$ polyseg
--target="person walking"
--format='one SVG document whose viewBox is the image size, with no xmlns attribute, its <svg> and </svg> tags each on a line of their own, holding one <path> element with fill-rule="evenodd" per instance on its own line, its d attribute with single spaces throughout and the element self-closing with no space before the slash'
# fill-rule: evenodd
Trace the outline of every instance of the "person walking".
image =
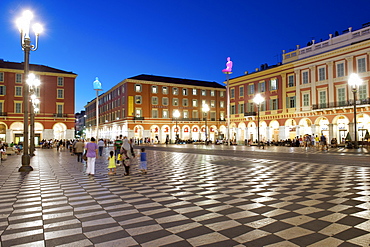
<svg viewBox="0 0 370 247">
<path fill-rule="evenodd" d="M 94 176 L 95 172 L 95 164 L 96 158 L 98 155 L 98 146 L 94 137 L 91 137 L 90 142 L 85 145 L 86 155 L 87 159 L 87 163 L 86 174 L 93 176 Z"/>
<path fill-rule="evenodd" d="M 82 156 L 84 149 L 84 143 L 80 138 L 74 145 L 75 154 L 77 155 L 77 162 L 82 162 L 83 158 L 82 160 Z"/>
<path fill-rule="evenodd" d="M 132 145 L 128 139 L 126 138 L 128 137 L 124 137 L 123 143 L 121 148 L 121 152 L 123 161 L 123 165 L 125 169 L 125 176 L 129 176 L 130 174 L 130 167 L 132 163 L 135 156 Z"/>
<path fill-rule="evenodd" d="M 102 156 L 104 145 L 105 145 L 103 139 L 100 139 L 98 142 L 99 156 Z"/>
<path fill-rule="evenodd" d="M 147 157 L 146 155 L 145 148 L 141 148 L 140 159 L 140 163 L 139 170 L 140 170 L 142 174 L 147 174 Z"/>
</svg>

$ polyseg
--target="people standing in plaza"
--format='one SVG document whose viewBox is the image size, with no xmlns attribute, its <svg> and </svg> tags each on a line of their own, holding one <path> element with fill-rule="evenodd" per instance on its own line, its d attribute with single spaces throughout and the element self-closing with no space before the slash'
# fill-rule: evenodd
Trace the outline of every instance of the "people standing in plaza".
<svg viewBox="0 0 370 247">
<path fill-rule="evenodd" d="M 322 150 L 328 150 L 328 148 L 326 136 L 325 137 L 323 133 L 320 138 L 321 151 Z"/>
<path fill-rule="evenodd" d="M 87 160 L 87 165 L 86 172 L 89 176 L 90 175 L 94 176 L 95 172 L 95 164 L 96 158 L 98 154 L 98 146 L 94 137 L 91 137 L 90 142 L 85 145 L 86 154 Z"/>
<path fill-rule="evenodd" d="M 116 173 L 116 158 L 114 154 L 114 151 L 110 151 L 110 154 L 108 158 L 108 168 L 109 170 L 108 175 L 115 175 Z"/>
<path fill-rule="evenodd" d="M 124 137 L 123 142 L 121 149 L 121 153 L 123 157 L 122 156 L 123 161 L 123 165 L 125 169 L 125 174 L 123 174 L 127 176 L 130 175 L 130 167 L 132 163 L 135 156 L 132 145 L 128 139 L 126 138 L 128 137 Z"/>
<path fill-rule="evenodd" d="M 141 148 L 140 159 L 140 163 L 139 170 L 140 170 L 142 174 L 147 174 L 147 157 L 146 155 L 145 148 Z"/>
<path fill-rule="evenodd" d="M 114 146 L 115 154 L 116 158 L 120 152 L 123 141 L 122 139 L 122 135 L 118 136 L 120 137 L 117 136 L 115 141 L 114 142 Z"/>
<path fill-rule="evenodd" d="M 102 156 L 104 146 L 104 142 L 103 139 L 100 139 L 98 142 L 99 156 Z"/>
<path fill-rule="evenodd" d="M 83 158 L 82 160 L 82 156 L 84 149 L 84 143 L 80 138 L 78 141 L 77 139 L 77 143 L 76 141 L 73 147 L 75 151 L 75 153 L 77 156 L 77 162 L 82 162 Z"/>
</svg>

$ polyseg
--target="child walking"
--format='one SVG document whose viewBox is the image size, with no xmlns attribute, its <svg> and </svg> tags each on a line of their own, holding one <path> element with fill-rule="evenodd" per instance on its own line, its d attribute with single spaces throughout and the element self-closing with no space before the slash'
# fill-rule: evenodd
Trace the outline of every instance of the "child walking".
<svg viewBox="0 0 370 247">
<path fill-rule="evenodd" d="M 142 174 L 147 174 L 147 159 L 146 155 L 145 148 L 141 148 L 140 159 L 140 163 L 139 170 L 140 170 Z"/>
<path fill-rule="evenodd" d="M 109 170 L 108 175 L 115 175 L 116 173 L 116 161 L 114 153 L 114 151 L 110 151 L 110 154 L 108 158 L 108 168 Z"/>
</svg>

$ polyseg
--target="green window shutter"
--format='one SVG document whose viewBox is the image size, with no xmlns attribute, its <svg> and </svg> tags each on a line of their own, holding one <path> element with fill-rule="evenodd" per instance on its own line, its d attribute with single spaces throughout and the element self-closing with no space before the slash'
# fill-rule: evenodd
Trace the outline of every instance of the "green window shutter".
<svg viewBox="0 0 370 247">
<path fill-rule="evenodd" d="M 290 101 L 290 97 L 286 97 L 286 108 L 290 108 L 289 105 Z"/>
</svg>

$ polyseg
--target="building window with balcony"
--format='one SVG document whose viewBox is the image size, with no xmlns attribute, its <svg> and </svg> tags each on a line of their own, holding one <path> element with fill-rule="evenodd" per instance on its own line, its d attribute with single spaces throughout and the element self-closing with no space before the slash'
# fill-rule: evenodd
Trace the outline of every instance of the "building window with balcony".
<svg viewBox="0 0 370 247">
<path fill-rule="evenodd" d="M 362 100 L 367 99 L 367 85 L 360 85 L 358 90 L 359 100 Z"/>
<path fill-rule="evenodd" d="M 252 102 L 248 102 L 247 105 L 247 109 L 249 113 L 250 111 L 250 113 L 255 111 L 254 108 L 254 103 Z"/>
<path fill-rule="evenodd" d="M 184 88 L 182 90 L 182 94 L 185 96 L 189 95 L 188 94 L 188 89 Z"/>
<path fill-rule="evenodd" d="M 158 109 L 152 109 L 152 118 L 158 118 Z"/>
<path fill-rule="evenodd" d="M 270 110 L 278 110 L 278 99 L 271 99 L 270 102 Z"/>
<path fill-rule="evenodd" d="M 239 97 L 244 97 L 244 86 L 239 86 Z"/>
<path fill-rule="evenodd" d="M 173 95 L 178 95 L 179 92 L 177 91 L 179 91 L 178 88 L 174 87 L 172 91 L 173 91 Z"/>
<path fill-rule="evenodd" d="M 173 98 L 173 102 L 172 105 L 175 106 L 179 106 L 179 100 L 177 98 Z"/>
<path fill-rule="evenodd" d="M 276 79 L 271 79 L 270 82 L 270 91 L 277 90 L 278 88 L 278 80 Z"/>
<path fill-rule="evenodd" d="M 211 100 L 210 105 L 211 109 L 212 108 L 216 107 L 215 102 L 215 100 Z"/>
<path fill-rule="evenodd" d="M 136 95 L 135 98 L 135 104 L 141 104 L 142 102 L 142 96 L 140 95 Z"/>
<path fill-rule="evenodd" d="M 62 77 L 58 77 L 57 80 L 57 86 L 64 86 L 64 78 Z"/>
<path fill-rule="evenodd" d="M 319 94 L 319 108 L 326 108 L 327 106 L 327 102 L 326 91 L 320 91 Z"/>
<path fill-rule="evenodd" d="M 142 85 L 140 84 L 135 84 L 134 88 L 136 89 L 133 91 L 137 92 L 141 92 L 142 90 Z"/>
<path fill-rule="evenodd" d="M 202 106 L 206 104 L 207 104 L 206 100 L 202 100 L 201 102 L 203 103 L 201 104 Z"/>
<path fill-rule="evenodd" d="M 325 67 L 322 67 L 318 69 L 318 75 L 319 77 L 318 76 L 319 81 L 327 80 L 326 79 L 326 72 Z"/>
<path fill-rule="evenodd" d="M 231 105 L 230 112 L 230 114 L 235 114 L 236 113 L 235 109 L 235 105 Z"/>
<path fill-rule="evenodd" d="M 344 88 L 339 88 L 337 89 L 338 101 L 338 106 L 345 106 L 346 104 L 346 89 Z"/>
<path fill-rule="evenodd" d="M 187 110 L 184 110 L 183 113 L 183 117 L 184 119 L 188 119 L 189 118 L 189 114 Z"/>
<path fill-rule="evenodd" d="M 168 118 L 169 114 L 168 116 L 168 110 L 166 109 L 165 108 L 162 112 L 162 118 Z"/>
<path fill-rule="evenodd" d="M 287 102 L 286 100 L 287 106 L 287 108 L 295 108 L 296 106 L 296 96 L 291 96 L 293 97 L 287 97 Z"/>
<path fill-rule="evenodd" d="M 309 97 L 311 95 L 307 94 L 303 94 L 303 106 L 306 107 L 310 106 L 310 102 Z"/>
<path fill-rule="evenodd" d="M 168 88 L 164 86 L 163 88 L 162 86 L 162 93 L 164 94 L 168 94 Z"/>
<path fill-rule="evenodd" d="M 63 104 L 57 104 L 56 107 L 57 112 L 57 116 L 60 116 L 61 117 L 64 111 L 64 109 Z"/>
<path fill-rule="evenodd" d="M 4 72 L 0 72 L 0 82 L 4 82 Z"/>
<path fill-rule="evenodd" d="M 210 94 L 213 98 L 215 95 L 215 90 L 211 90 L 210 93 Z"/>
<path fill-rule="evenodd" d="M 22 103 L 20 102 L 15 102 L 14 105 L 14 112 L 17 113 L 22 113 Z"/>
<path fill-rule="evenodd" d="M 344 63 L 339 63 L 339 65 L 338 63 L 336 67 L 337 71 L 336 71 L 337 73 L 337 77 L 344 77 Z"/>
<path fill-rule="evenodd" d="M 192 105 L 193 107 L 197 107 L 198 105 L 198 100 L 197 99 L 193 99 L 192 101 Z"/>
<path fill-rule="evenodd" d="M 168 98 L 167 97 L 163 97 L 162 100 L 162 105 L 164 106 L 168 106 Z"/>
<path fill-rule="evenodd" d="M 249 84 L 248 87 L 248 94 L 250 95 L 255 93 L 255 89 L 254 91 L 255 88 L 255 85 L 253 84 Z"/>
<path fill-rule="evenodd" d="M 152 86 L 152 92 L 153 94 L 157 94 L 158 92 L 158 87 L 156 86 Z"/>
<path fill-rule="evenodd" d="M 152 96 L 152 105 L 158 105 L 158 97 L 154 96 Z"/>
<path fill-rule="evenodd" d="M 63 99 L 64 97 L 64 89 L 57 89 L 57 98 L 59 99 Z"/>
<path fill-rule="evenodd" d="M 265 92 L 265 82 L 263 82 L 265 81 L 261 82 L 257 85 L 259 85 L 259 92 Z"/>
<path fill-rule="evenodd" d="M 142 110 L 140 108 L 136 108 L 135 111 L 135 117 L 141 117 L 142 115 Z"/>
<path fill-rule="evenodd" d="M 235 98 L 235 88 L 231 88 L 230 91 L 230 97 L 231 99 Z"/>
<path fill-rule="evenodd" d="M 220 112 L 220 120 L 223 120 L 221 121 L 225 120 L 225 113 L 224 112 Z"/>
<path fill-rule="evenodd" d="M 224 101 L 220 101 L 220 108 L 224 108 Z"/>
<path fill-rule="evenodd" d="M 219 97 L 224 97 L 225 93 L 224 91 L 220 91 L 219 95 L 221 96 Z"/>
<path fill-rule="evenodd" d="M 193 95 L 197 95 L 197 89 L 192 89 L 192 93 Z"/>
<path fill-rule="evenodd" d="M 192 113 L 192 118 L 197 119 L 199 116 L 197 109 L 196 111 L 195 109 Z"/>
<path fill-rule="evenodd" d="M 4 101 L 2 101 L 4 100 L 0 101 L 0 115 L 4 116 L 5 115 L 4 110 Z"/>
<path fill-rule="evenodd" d="M 189 106 L 188 105 L 188 99 L 183 99 L 182 101 L 182 105 L 185 107 Z"/>
<path fill-rule="evenodd" d="M 238 106 L 238 113 L 240 114 L 244 114 L 244 103 L 239 103 Z"/>
<path fill-rule="evenodd" d="M 366 62 L 365 58 L 359 58 L 357 61 L 357 71 L 358 73 L 362 73 L 366 72 Z"/>
<path fill-rule="evenodd" d="M 21 86 L 15 86 L 15 96 L 22 96 L 22 91 L 23 87 Z"/>
<path fill-rule="evenodd" d="M 201 93 L 202 96 L 206 96 L 206 90 L 202 90 Z"/>
<path fill-rule="evenodd" d="M 308 71 L 304 71 L 303 73 L 302 71 L 302 84 L 308 84 L 309 82 L 309 72 Z"/>
<path fill-rule="evenodd" d="M 295 86 L 294 75 L 289 75 L 288 78 L 288 87 L 294 87 Z"/>
<path fill-rule="evenodd" d="M 16 74 L 16 81 L 14 82 L 18 83 L 22 83 L 22 74 Z"/>
</svg>

